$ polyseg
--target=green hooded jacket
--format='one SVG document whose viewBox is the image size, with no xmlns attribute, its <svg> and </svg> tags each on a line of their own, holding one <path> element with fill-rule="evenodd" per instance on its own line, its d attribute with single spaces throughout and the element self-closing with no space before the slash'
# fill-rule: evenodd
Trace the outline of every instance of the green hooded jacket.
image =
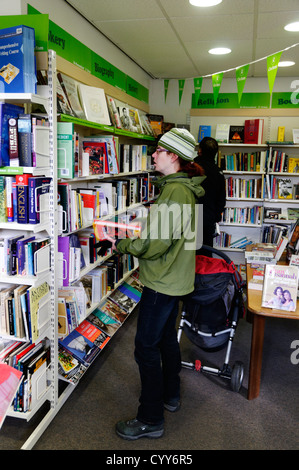
<svg viewBox="0 0 299 470">
<path fill-rule="evenodd" d="M 133 238 L 122 239 L 117 242 L 117 251 L 123 253 L 129 253 L 139 259 L 140 279 L 144 285 L 158 292 L 170 295 L 181 296 L 192 292 L 194 288 L 195 268 L 196 227 L 198 210 L 194 210 L 198 198 L 204 195 L 204 191 L 200 183 L 206 178 L 202 176 L 189 178 L 186 173 L 180 172 L 158 178 L 156 184 L 161 191 L 156 201 L 152 206 L 147 217 L 143 222 L 140 238 Z"/>
</svg>

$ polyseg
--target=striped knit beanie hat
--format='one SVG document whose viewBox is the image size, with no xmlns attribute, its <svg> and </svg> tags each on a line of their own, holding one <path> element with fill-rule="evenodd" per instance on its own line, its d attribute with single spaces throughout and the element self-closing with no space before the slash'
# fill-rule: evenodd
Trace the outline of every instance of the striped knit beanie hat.
<svg viewBox="0 0 299 470">
<path fill-rule="evenodd" d="M 173 128 L 168 132 L 167 132 L 162 136 L 158 142 L 158 145 L 167 150 L 177 155 L 183 159 L 189 161 L 193 161 L 197 155 L 195 151 L 196 142 L 194 138 L 188 130 L 181 128 Z"/>
</svg>

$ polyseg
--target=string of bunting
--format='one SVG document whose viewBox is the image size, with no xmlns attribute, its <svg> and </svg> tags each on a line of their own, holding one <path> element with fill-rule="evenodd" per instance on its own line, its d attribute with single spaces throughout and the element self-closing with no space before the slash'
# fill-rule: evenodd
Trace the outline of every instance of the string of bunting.
<svg viewBox="0 0 299 470">
<path fill-rule="evenodd" d="M 238 94 L 238 102 L 240 103 L 245 85 L 250 65 L 267 59 L 267 73 L 270 95 L 272 95 L 272 92 L 280 59 L 283 52 L 299 45 L 299 43 L 296 43 L 282 50 L 268 56 L 261 58 L 240 66 L 232 68 L 212 74 L 204 75 L 196 78 L 188 79 L 186 80 L 193 80 L 194 84 L 194 92 L 197 101 L 201 91 L 203 80 L 205 78 L 212 78 L 213 95 L 214 99 L 214 105 L 216 105 L 223 77 L 225 73 L 235 70 Z M 186 79 L 178 79 L 179 91 L 179 103 L 180 105 L 183 93 Z M 166 103 L 167 94 L 170 79 L 164 79 L 164 98 Z"/>
</svg>

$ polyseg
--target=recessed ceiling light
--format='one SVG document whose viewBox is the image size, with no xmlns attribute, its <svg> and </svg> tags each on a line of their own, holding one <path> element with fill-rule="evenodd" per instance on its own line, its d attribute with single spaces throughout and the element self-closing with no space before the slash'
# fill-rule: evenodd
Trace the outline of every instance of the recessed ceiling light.
<svg viewBox="0 0 299 470">
<path fill-rule="evenodd" d="M 214 6 L 222 2 L 222 0 L 189 0 L 189 3 L 194 6 L 203 7 L 207 7 Z"/>
<path fill-rule="evenodd" d="M 227 54 L 231 52 L 231 49 L 222 47 L 218 48 L 214 48 L 209 50 L 209 53 L 215 55 L 222 55 Z"/>
<path fill-rule="evenodd" d="M 299 22 L 292 22 L 294 23 L 287 24 L 284 28 L 285 30 L 290 31 L 299 31 Z"/>
<path fill-rule="evenodd" d="M 295 62 L 293 61 L 281 61 L 278 63 L 278 67 L 287 67 L 295 65 Z"/>
</svg>

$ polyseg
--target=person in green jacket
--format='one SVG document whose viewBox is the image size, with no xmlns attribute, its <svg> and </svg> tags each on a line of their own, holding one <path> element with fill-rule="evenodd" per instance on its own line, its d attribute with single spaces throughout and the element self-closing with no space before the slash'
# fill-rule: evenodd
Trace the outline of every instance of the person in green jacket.
<svg viewBox="0 0 299 470">
<path fill-rule="evenodd" d="M 152 206 L 143 226 L 139 237 L 115 240 L 111 238 L 112 247 L 120 253 L 130 253 L 139 259 L 139 277 L 144 286 L 140 303 L 135 342 L 135 358 L 139 368 L 141 383 L 140 403 L 136 418 L 118 422 L 116 426 L 116 433 L 124 439 L 134 440 L 143 437 L 157 438 L 162 436 L 164 431 L 164 408 L 170 411 L 177 411 L 180 406 L 180 382 L 181 356 L 176 331 L 176 321 L 180 298 L 194 291 L 195 269 L 195 255 L 197 235 L 197 216 L 199 212 L 196 206 L 197 200 L 205 194 L 201 184 L 204 178 L 202 168 L 194 162 L 196 141 L 187 130 L 174 128 L 161 137 L 153 157 L 156 171 L 162 174 L 156 183 L 160 191 L 158 198 Z"/>
</svg>

